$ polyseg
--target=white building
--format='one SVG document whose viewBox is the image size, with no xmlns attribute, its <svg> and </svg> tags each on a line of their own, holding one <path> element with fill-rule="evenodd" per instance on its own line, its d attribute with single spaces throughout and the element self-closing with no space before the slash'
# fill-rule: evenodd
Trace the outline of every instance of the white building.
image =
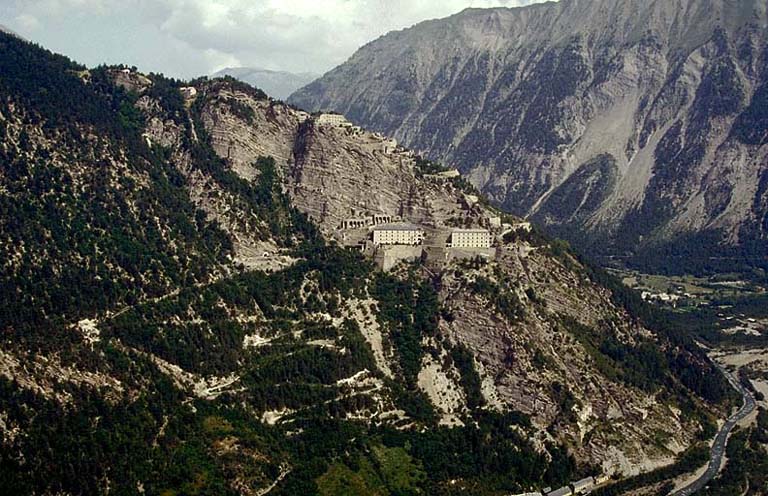
<svg viewBox="0 0 768 496">
<path fill-rule="evenodd" d="M 350 124 L 344 115 L 333 113 L 322 113 L 315 118 L 315 122 L 321 126 L 341 126 Z"/>
<path fill-rule="evenodd" d="M 607 475 L 603 474 L 601 475 L 595 476 L 594 479 L 596 485 L 600 485 L 605 483 L 609 481 L 609 477 Z"/>
<path fill-rule="evenodd" d="M 189 99 L 193 98 L 197 95 L 197 91 L 196 88 L 192 87 L 181 87 L 180 91 L 185 99 Z"/>
<path fill-rule="evenodd" d="M 486 229 L 456 229 L 451 232 L 451 239 L 449 245 L 450 248 L 491 248 L 492 244 L 492 237 L 490 231 Z"/>
<path fill-rule="evenodd" d="M 396 140 L 394 139 L 389 139 L 384 141 L 383 146 L 383 150 L 385 154 L 390 154 L 394 153 L 397 149 L 398 144 Z"/>
<path fill-rule="evenodd" d="M 571 488 L 567 486 L 556 490 L 548 494 L 547 496 L 569 496 L 573 494 L 573 492 Z"/>
<path fill-rule="evenodd" d="M 488 215 L 487 220 L 489 227 L 496 229 L 502 228 L 501 227 L 502 223 L 501 222 L 501 217 L 497 216 L 489 216 Z"/>
<path fill-rule="evenodd" d="M 377 227 L 373 229 L 373 245 L 419 245 L 423 242 L 425 234 L 420 227 L 407 224 L 390 224 Z"/>
<path fill-rule="evenodd" d="M 426 174 L 423 176 L 427 178 L 438 179 L 450 179 L 457 178 L 461 176 L 460 172 L 456 169 L 452 169 L 432 174 Z"/>
<path fill-rule="evenodd" d="M 572 482 L 572 486 L 575 494 L 586 494 L 591 491 L 595 484 L 593 477 L 587 477 L 576 482 Z"/>
</svg>

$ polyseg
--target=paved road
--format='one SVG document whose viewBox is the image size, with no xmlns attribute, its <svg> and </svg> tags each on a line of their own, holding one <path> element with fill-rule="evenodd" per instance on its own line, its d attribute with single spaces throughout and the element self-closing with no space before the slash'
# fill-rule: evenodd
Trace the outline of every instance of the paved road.
<svg viewBox="0 0 768 496">
<path fill-rule="evenodd" d="M 732 386 L 742 395 L 744 403 L 741 409 L 727 420 L 718 433 L 712 446 L 710 461 L 706 471 L 701 477 L 691 484 L 684 488 L 672 494 L 671 496 L 689 496 L 694 494 L 704 488 L 717 474 L 721 466 L 723 457 L 727 444 L 728 437 L 736 424 L 754 411 L 756 407 L 755 400 L 751 392 L 744 387 L 734 376 L 716 363 L 719 370 L 725 375 Z"/>
</svg>

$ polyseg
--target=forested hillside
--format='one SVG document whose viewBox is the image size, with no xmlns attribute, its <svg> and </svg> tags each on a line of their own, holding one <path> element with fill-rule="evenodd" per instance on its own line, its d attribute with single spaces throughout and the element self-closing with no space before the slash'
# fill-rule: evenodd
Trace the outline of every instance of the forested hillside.
<svg viewBox="0 0 768 496">
<path fill-rule="evenodd" d="M 710 435 L 713 422 L 731 400 L 727 384 L 687 337 L 654 321 L 642 304 L 556 243 L 537 233 L 510 234 L 498 245 L 496 258 L 449 261 L 439 272 L 416 260 L 384 273 L 358 251 L 343 248 L 328 235 L 354 204 L 377 201 L 413 222 L 437 227 L 464 197 L 467 184 L 431 182 L 422 175 L 424 163 L 372 149 L 370 133 L 316 127 L 260 91 L 230 79 L 181 82 L 120 67 L 87 68 L 10 36 L 0 34 L 0 435 L 0 486 L 10 494 L 320 495 L 501 494 L 562 484 L 580 475 L 646 470 L 672 461 L 689 446 Z M 473 223 L 491 207 L 477 206 L 461 222 Z"/>
</svg>

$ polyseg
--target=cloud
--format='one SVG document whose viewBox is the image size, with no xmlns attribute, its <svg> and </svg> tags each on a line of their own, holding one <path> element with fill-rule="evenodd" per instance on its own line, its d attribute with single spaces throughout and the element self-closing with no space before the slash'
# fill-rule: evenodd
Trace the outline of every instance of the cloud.
<svg viewBox="0 0 768 496">
<path fill-rule="evenodd" d="M 0 6 L 0 19 L 16 19 L 10 26 L 47 46 L 90 64 L 102 61 L 131 63 L 145 70 L 164 71 L 174 76 L 189 77 L 212 72 L 225 66 L 243 65 L 300 72 L 306 71 L 323 72 L 344 61 L 360 46 L 391 30 L 405 28 L 423 20 L 448 16 L 468 7 L 516 6 L 540 0 L 10 0 L 10 6 Z"/>
<path fill-rule="evenodd" d="M 23 30 L 27 32 L 35 31 L 40 28 L 40 21 L 35 17 L 31 15 L 27 14 L 21 14 L 16 17 L 15 20 L 18 26 Z"/>
</svg>

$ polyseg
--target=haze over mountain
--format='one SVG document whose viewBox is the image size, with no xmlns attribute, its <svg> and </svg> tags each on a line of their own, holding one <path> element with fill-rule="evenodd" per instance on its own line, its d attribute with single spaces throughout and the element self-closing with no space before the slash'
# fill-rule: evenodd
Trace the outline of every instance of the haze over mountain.
<svg viewBox="0 0 768 496">
<path fill-rule="evenodd" d="M 73 494 L 324 495 L 466 494 L 488 496 L 559 484 L 601 472 L 630 474 L 671 463 L 680 453 L 695 454 L 731 405 L 731 389 L 690 336 L 661 324 L 633 293 L 534 230 L 494 231 L 494 248 L 449 258 L 445 243 L 432 245 L 432 254 L 382 271 L 355 245 L 344 246 L 343 221 L 363 212 L 400 219 L 435 238 L 460 226 L 476 230 L 497 218 L 510 226 L 520 220 L 491 208 L 460 178 L 434 177 L 439 168 L 370 131 L 323 123 L 239 81 L 203 78 L 185 83 L 120 67 L 89 69 L 0 32 L 0 384 L 0 480 L 6 494 Z"/>
<path fill-rule="evenodd" d="M 292 73 L 284 71 L 273 71 L 259 68 L 241 67 L 224 68 L 212 75 L 215 77 L 231 76 L 262 90 L 270 96 L 281 100 L 285 100 L 295 91 L 311 82 L 320 76 L 318 74 L 310 73 Z"/>
<path fill-rule="evenodd" d="M 672 270 L 733 269 L 745 258 L 764 267 L 768 258 L 768 61 L 766 2 L 759 0 L 564 0 L 520 8 L 470 9 L 449 18 L 421 23 L 410 29 L 393 32 L 363 47 L 348 61 L 293 95 L 288 101 L 306 109 L 335 109 L 359 124 L 387 133 L 435 158 L 460 167 L 489 198 L 520 215 L 528 216 L 575 243 L 592 255 L 625 256 L 649 268 Z"/>
<path fill-rule="evenodd" d="M 15 32 L 8 28 L 3 25 L 0 25 L 0 32 L 6 33 L 11 35 L 19 37 L 19 35 Z"/>
</svg>

